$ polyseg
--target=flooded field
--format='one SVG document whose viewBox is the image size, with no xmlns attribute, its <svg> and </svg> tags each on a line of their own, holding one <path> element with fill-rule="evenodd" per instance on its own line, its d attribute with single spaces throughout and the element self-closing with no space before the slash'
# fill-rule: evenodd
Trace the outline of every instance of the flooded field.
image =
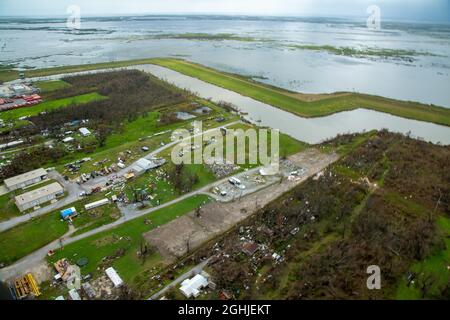
<svg viewBox="0 0 450 320">
<path fill-rule="evenodd" d="M 66 29 L 66 18 L 15 19 L 11 18 L 0 18 L 0 33 L 1 64 L 25 68 L 35 68 L 156 57 L 179 57 L 228 72 L 241 74 L 276 86 L 307 93 L 326 93 L 338 91 L 355 91 L 404 100 L 410 100 L 450 107 L 450 92 L 448 88 L 450 81 L 450 29 L 449 25 L 384 22 L 381 31 L 374 31 L 367 28 L 365 19 L 350 19 L 291 17 L 223 16 L 156 16 L 83 17 L 80 31 Z"/>
</svg>

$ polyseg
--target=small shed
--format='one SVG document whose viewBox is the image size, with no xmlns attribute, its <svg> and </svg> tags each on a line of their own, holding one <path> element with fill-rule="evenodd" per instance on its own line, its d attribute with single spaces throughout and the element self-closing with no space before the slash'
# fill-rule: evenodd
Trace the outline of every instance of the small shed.
<svg viewBox="0 0 450 320">
<path fill-rule="evenodd" d="M 91 133 L 87 128 L 83 127 L 79 129 L 80 134 L 85 137 L 91 135 Z"/>
<path fill-rule="evenodd" d="M 69 143 L 74 141 L 75 139 L 72 137 L 67 137 L 63 139 L 62 142 L 65 143 Z"/>
<path fill-rule="evenodd" d="M 73 207 L 71 208 L 65 209 L 61 211 L 60 212 L 61 218 L 65 220 L 66 220 L 71 217 L 77 215 L 77 212 L 75 208 Z"/>
<path fill-rule="evenodd" d="M 81 298 L 76 289 L 72 289 L 69 291 L 69 295 L 71 299 L 72 300 L 81 300 Z"/>
</svg>

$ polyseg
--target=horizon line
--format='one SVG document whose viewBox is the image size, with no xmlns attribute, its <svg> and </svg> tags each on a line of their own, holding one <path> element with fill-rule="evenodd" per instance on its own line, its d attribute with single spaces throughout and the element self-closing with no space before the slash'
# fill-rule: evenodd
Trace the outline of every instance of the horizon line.
<svg viewBox="0 0 450 320">
<path fill-rule="evenodd" d="M 344 15 L 322 14 L 279 14 L 235 13 L 226 12 L 222 13 L 194 12 L 182 13 L 184 12 L 163 12 L 159 13 L 93 13 L 83 14 L 84 17 L 92 18 L 99 17 L 124 17 L 167 16 L 214 16 L 245 17 L 262 17 L 285 18 L 322 18 L 347 19 L 367 19 L 367 16 L 359 15 Z M 418 23 L 450 24 L 450 21 L 444 20 L 426 20 L 422 19 L 420 20 L 391 17 L 387 17 L 383 20 L 391 22 Z M 56 14 L 34 15 L 4 15 L 0 14 L 0 18 L 27 18 L 31 19 L 46 18 L 67 18 L 68 14 Z"/>
</svg>

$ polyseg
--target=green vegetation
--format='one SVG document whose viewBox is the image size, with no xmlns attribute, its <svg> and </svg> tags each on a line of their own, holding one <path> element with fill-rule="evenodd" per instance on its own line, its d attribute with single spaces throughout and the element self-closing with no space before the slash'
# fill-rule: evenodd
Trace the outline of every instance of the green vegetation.
<svg viewBox="0 0 450 320">
<path fill-rule="evenodd" d="M 433 106 L 412 102 L 405 102 L 371 95 L 355 93 L 339 93 L 328 95 L 305 95 L 288 91 L 270 86 L 234 75 L 221 72 L 196 64 L 182 60 L 176 59 L 154 59 L 151 62 L 216 85 L 228 89 L 257 100 L 304 117 L 316 117 L 329 115 L 338 112 L 351 110 L 359 108 L 365 108 L 387 113 L 407 118 L 431 122 L 450 126 L 450 110 L 442 107 Z"/>
<path fill-rule="evenodd" d="M 1 117 L 6 120 L 11 120 L 20 118 L 25 116 L 29 116 L 38 115 L 39 113 L 65 107 L 72 105 L 78 105 L 85 104 L 92 101 L 98 101 L 106 99 L 106 97 L 94 92 L 73 97 L 55 100 L 47 101 L 31 107 L 27 107 L 6 111 L 1 113 Z"/>
<path fill-rule="evenodd" d="M 437 146 L 383 131 L 376 134 L 364 135 L 364 140 L 358 135 L 342 136 L 325 143 L 325 147 L 340 148 L 346 143 L 350 145 L 342 159 L 325 170 L 320 178 L 310 179 L 263 208 L 249 220 L 238 226 L 212 243 L 208 244 L 197 253 L 197 258 L 212 255 L 218 245 L 224 257 L 210 266 L 208 271 L 217 285 L 216 293 L 226 289 L 237 299 L 406 299 L 446 299 L 449 294 L 449 250 L 450 220 L 446 215 L 447 206 L 443 197 L 437 207 L 437 200 L 448 191 L 445 167 L 449 153 L 448 147 Z M 380 265 L 382 272 L 382 290 L 368 290 L 366 286 L 367 275 L 366 267 L 373 264 Z M 247 237 L 259 245 L 261 250 L 250 257 L 242 252 L 242 229 Z M 283 263 L 277 263 L 266 256 L 274 252 L 283 256 Z M 407 284 L 412 279 L 414 283 Z"/>
<path fill-rule="evenodd" d="M 425 121 L 450 126 L 450 110 L 442 107 L 412 102 L 400 101 L 371 95 L 356 93 L 314 94 L 303 94 L 289 91 L 253 81 L 244 77 L 214 70 L 200 65 L 177 59 L 167 58 L 155 59 L 151 58 L 125 61 L 117 61 L 84 65 L 66 66 L 43 69 L 29 70 L 25 72 L 27 77 L 47 76 L 57 74 L 109 68 L 115 68 L 143 64 L 157 64 L 216 85 L 229 89 L 244 95 L 304 117 L 319 117 L 342 111 L 352 110 L 361 107 L 391 114 L 407 118 Z M 12 80 L 18 78 L 18 72 L 4 69 L 0 74 L 0 81 Z M 379 51 L 369 50 L 363 52 L 374 55 L 403 55 L 410 52 L 399 52 L 380 49 Z M 342 52 L 342 48 L 337 48 L 337 52 Z"/>
<path fill-rule="evenodd" d="M 14 195 L 13 193 L 8 193 L 1 196 L 0 197 L 0 221 L 7 220 L 9 219 L 20 215 L 20 213 L 16 205 L 15 206 Z"/>
<path fill-rule="evenodd" d="M 31 219 L 30 221 L 26 222 L 4 232 L 0 233 L 0 263 L 7 265 L 12 263 L 57 239 L 64 235 L 68 230 L 68 226 L 66 222 L 61 222 L 60 219 L 59 214 L 53 213 Z"/>
<path fill-rule="evenodd" d="M 437 248 L 436 253 L 424 260 L 413 264 L 410 269 L 414 283 L 408 283 L 409 281 L 405 277 L 400 283 L 396 294 L 396 298 L 402 300 L 413 300 L 427 298 L 434 298 L 438 299 L 442 297 L 442 292 L 447 289 L 447 296 L 444 298 L 448 299 L 450 279 L 450 272 L 449 268 L 450 264 L 450 219 L 442 216 L 437 219 L 438 229 L 442 234 L 443 242 L 443 248 Z"/>
<path fill-rule="evenodd" d="M 415 56 L 433 56 L 433 54 L 426 52 L 421 52 L 413 50 L 390 49 L 382 48 L 364 48 L 360 49 L 348 47 L 337 47 L 329 45 L 290 45 L 289 48 L 302 50 L 323 51 L 333 54 L 338 55 L 356 57 L 379 57 L 383 58 L 406 59 L 411 59 Z"/>
<path fill-rule="evenodd" d="M 73 206 L 77 209 L 78 216 L 73 219 L 73 225 L 77 230 L 70 236 L 75 236 L 97 228 L 103 225 L 111 223 L 115 221 L 121 217 L 121 214 L 116 204 L 112 203 L 99 207 L 89 210 L 85 210 L 84 206 L 88 203 L 90 203 L 106 198 L 104 192 L 96 195 L 88 197 L 82 200 L 68 206 L 69 207 Z"/>
<path fill-rule="evenodd" d="M 170 59 L 144 59 L 112 62 L 84 65 L 68 66 L 44 69 L 30 70 L 26 72 L 26 77 L 46 76 L 61 73 L 65 73 L 106 68 L 110 68 L 152 63 L 158 64 L 228 89 L 305 117 L 314 117 L 327 115 L 337 112 L 363 107 L 404 117 L 446 125 L 450 125 L 450 111 L 445 108 L 432 105 L 431 106 L 418 103 L 399 101 L 376 96 L 354 93 L 338 93 L 330 95 L 305 95 L 284 90 L 253 81 L 239 76 L 217 71 L 200 65 L 177 59 Z M 362 51 L 367 54 L 392 55 L 404 55 L 410 52 L 399 52 L 380 49 L 379 51 L 373 50 Z M 0 79 L 8 78 L 10 80 L 19 76 L 13 72 L 2 71 Z M 341 48 L 335 50 L 342 52 Z"/>
<path fill-rule="evenodd" d="M 68 231 L 68 222 L 61 221 L 60 214 L 61 208 L 52 212 L 30 220 L 4 232 L 0 233 L 0 263 L 10 264 L 53 241 L 59 238 Z M 120 212 L 115 204 L 110 204 L 86 211 L 84 207 L 85 204 L 105 198 L 105 193 L 99 193 L 66 206 L 69 207 L 75 207 L 79 215 L 73 219 L 73 225 L 77 229 L 72 236 L 80 234 L 112 222 L 120 218 Z M 9 195 L 0 196 L 1 211 L 9 214 L 2 218 L 9 218 L 20 214 L 14 203 L 14 200 L 10 200 Z M 14 243 L 20 243 L 20 250 L 15 248 Z"/>
<path fill-rule="evenodd" d="M 256 40 L 251 37 L 244 37 L 236 35 L 237 34 L 227 33 L 212 34 L 204 33 L 184 33 L 180 34 L 167 34 L 157 35 L 153 37 L 156 39 L 175 39 L 198 40 L 218 41 L 231 40 L 236 41 L 251 42 Z"/>
<path fill-rule="evenodd" d="M 70 84 L 64 81 L 60 80 L 56 80 L 52 81 L 42 81 L 34 83 L 34 85 L 40 89 L 42 93 L 46 93 L 66 88 L 70 86 Z"/>
<path fill-rule="evenodd" d="M 82 268 L 82 273 L 98 273 L 97 268 L 102 265 L 102 260 L 106 257 L 115 256 L 118 251 L 122 253 L 115 258 L 107 259 L 107 264 L 115 267 L 122 278 L 128 282 L 145 270 L 162 263 L 162 260 L 158 253 L 154 252 L 144 260 L 140 259 L 136 253 L 143 240 L 142 234 L 151 230 L 191 211 L 209 201 L 209 198 L 205 196 L 195 196 L 167 207 L 163 208 L 139 218 L 124 223 L 110 230 L 86 238 L 65 246 L 63 250 L 58 250 L 55 255 L 49 258 L 50 263 L 56 261 L 62 258 L 67 258 L 73 262 L 80 257 L 85 257 L 89 259 L 89 264 Z"/>
</svg>

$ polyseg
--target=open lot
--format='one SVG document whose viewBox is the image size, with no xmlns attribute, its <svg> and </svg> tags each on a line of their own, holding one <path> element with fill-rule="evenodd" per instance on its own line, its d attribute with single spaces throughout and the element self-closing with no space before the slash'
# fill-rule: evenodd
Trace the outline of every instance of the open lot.
<svg viewBox="0 0 450 320">
<path fill-rule="evenodd" d="M 287 158 L 300 167 L 306 170 L 304 175 L 292 180 L 286 180 L 280 184 L 276 184 L 231 202 L 227 203 L 221 203 L 217 202 L 206 205 L 201 210 L 199 216 L 198 212 L 194 211 L 167 224 L 157 229 L 151 231 L 145 234 L 145 238 L 151 245 L 156 247 L 163 257 L 169 261 L 171 261 L 185 254 L 188 248 L 196 248 L 208 240 L 222 233 L 241 221 L 252 215 L 257 209 L 262 207 L 293 187 L 320 171 L 339 158 L 334 154 L 328 154 L 322 153 L 314 149 L 310 149 Z"/>
</svg>

